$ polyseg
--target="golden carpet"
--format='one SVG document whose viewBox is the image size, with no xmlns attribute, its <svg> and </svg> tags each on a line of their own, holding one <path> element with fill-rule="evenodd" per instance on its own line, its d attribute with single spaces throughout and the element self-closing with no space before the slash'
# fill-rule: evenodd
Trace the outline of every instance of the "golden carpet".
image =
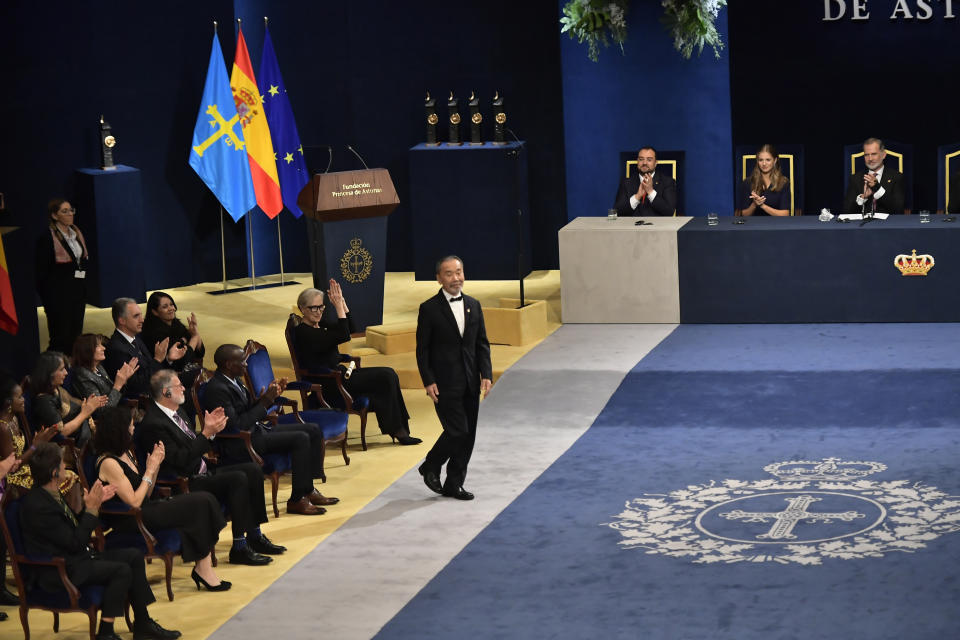
<svg viewBox="0 0 960 640">
<path fill-rule="evenodd" d="M 216 552 L 222 560 L 217 575 L 233 583 L 232 590 L 222 593 L 197 592 L 189 576 L 191 567 L 176 561 L 173 581 L 174 603 L 166 600 L 161 563 L 154 563 L 146 568 L 158 602 L 150 607 L 151 613 L 163 626 L 180 630 L 188 640 L 205 638 L 313 549 L 388 486 L 419 463 L 441 430 L 431 403 L 419 386 L 402 391 L 411 419 L 411 433 L 425 441 L 419 446 L 404 447 L 392 444 L 389 437 L 380 435 L 374 415 L 368 417 L 367 434 L 368 451 L 361 451 L 358 418 L 350 417 L 348 448 L 351 464 L 345 465 L 338 451 L 328 451 L 326 461 L 327 483 L 317 487 L 326 495 L 342 499 L 322 516 L 310 517 L 284 514 L 284 503 L 289 492 L 289 477 L 282 478 L 279 496 L 281 518 L 273 518 L 270 506 L 269 482 L 265 486 L 270 522 L 262 529 L 273 541 L 289 548 L 268 567 L 235 566 L 226 563 L 230 542 L 229 528 L 224 530 Z M 313 281 L 309 274 L 287 274 L 287 280 L 295 279 L 302 284 L 217 295 L 207 295 L 223 288 L 220 282 L 166 290 L 176 301 L 181 319 L 195 312 L 208 353 L 205 365 L 212 367 L 212 350 L 224 343 L 242 344 L 251 337 L 268 347 L 277 376 L 292 376 L 292 366 L 282 332 L 299 292 Z M 415 322 L 419 304 L 439 290 L 436 282 L 414 281 L 412 273 L 387 273 L 385 287 L 384 324 Z M 560 280 L 559 271 L 537 271 L 524 280 L 527 300 L 547 300 L 549 332 L 560 325 Z M 416 380 L 416 364 L 413 352 L 386 356 L 369 349 L 362 338 L 352 340 L 347 350 L 362 354 L 364 366 L 393 366 L 404 381 Z M 487 306 L 496 306 L 498 298 L 519 296 L 516 281 L 467 281 L 464 290 Z M 492 345 L 492 356 L 495 378 L 539 342 L 519 347 Z M 86 616 L 79 614 L 61 616 L 59 640 L 82 640 L 88 637 Z M 109 309 L 87 308 L 85 330 L 109 335 L 113 330 Z M 53 638 L 51 613 L 32 610 L 29 617 L 32 638 Z M 3 607 L 11 618 L 0 624 L 0 638 L 20 637 L 21 631 L 16 607 Z M 39 309 L 40 335 L 46 340 L 46 321 Z M 322 603 L 317 603 L 317 625 L 322 625 Z M 122 621 L 116 626 L 122 636 L 129 637 Z M 279 282 L 279 277 L 267 277 L 257 283 Z M 236 281 L 230 286 L 246 286 L 250 281 Z M 337 579 L 320 575 L 317 580 Z"/>
</svg>

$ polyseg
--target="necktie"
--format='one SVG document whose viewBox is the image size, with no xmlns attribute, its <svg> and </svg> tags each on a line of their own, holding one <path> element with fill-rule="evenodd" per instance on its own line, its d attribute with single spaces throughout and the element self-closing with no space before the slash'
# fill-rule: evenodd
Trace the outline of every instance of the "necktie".
<svg viewBox="0 0 960 640">
<path fill-rule="evenodd" d="M 196 434 L 189 428 L 187 424 L 179 414 L 178 412 L 174 412 L 173 417 L 174 421 L 181 430 L 191 439 L 196 439 Z M 207 469 L 205 461 L 201 457 L 199 473 L 202 474 L 206 473 Z"/>
<path fill-rule="evenodd" d="M 879 186 L 879 180 L 874 186 L 873 193 L 871 197 L 871 211 L 875 213 L 876 211 L 876 198 L 875 194 L 878 186 Z M 874 172 L 870 172 L 870 175 L 876 177 L 877 174 Z"/>
<path fill-rule="evenodd" d="M 459 301 L 463 300 L 462 299 L 462 294 L 461 296 L 449 298 L 449 302 L 451 303 Z"/>
<path fill-rule="evenodd" d="M 63 510 L 75 527 L 78 523 L 76 516 L 62 498 L 62 495 L 59 500 L 61 506 Z"/>
</svg>

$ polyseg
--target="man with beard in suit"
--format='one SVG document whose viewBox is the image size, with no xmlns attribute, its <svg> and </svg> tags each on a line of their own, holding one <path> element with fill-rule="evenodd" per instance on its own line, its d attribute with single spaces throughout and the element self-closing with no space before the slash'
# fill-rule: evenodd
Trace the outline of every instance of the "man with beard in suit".
<svg viewBox="0 0 960 640">
<path fill-rule="evenodd" d="M 260 525 L 267 522 L 263 485 L 264 477 L 260 466 L 252 462 L 209 467 L 202 456 L 212 450 L 212 442 L 228 421 L 223 408 L 205 412 L 202 418 L 202 430 L 198 435 L 189 424 L 180 407 L 185 401 L 185 389 L 174 370 L 164 369 L 154 374 L 150 380 L 153 401 L 149 403 L 143 419 L 135 432 L 135 443 L 139 451 L 152 451 L 157 441 L 164 444 L 165 456 L 159 473 L 188 478 L 190 491 L 207 491 L 215 495 L 221 504 L 227 505 L 232 523 L 233 544 L 228 556 L 231 563 L 257 566 L 268 564 L 273 560 L 269 556 L 283 553 L 286 549 L 271 542 L 260 530 Z"/>
<path fill-rule="evenodd" d="M 657 162 L 656 151 L 653 147 L 646 146 L 639 149 L 637 161 L 637 175 L 621 179 L 614 207 L 620 216 L 673 216 L 677 201 L 676 184 L 672 177 L 661 175 L 655 171 Z"/>
<path fill-rule="evenodd" d="M 320 515 L 326 512 L 323 506 L 339 503 L 339 498 L 326 497 L 314 488 L 312 479 L 322 477 L 324 449 L 322 430 L 315 424 L 283 424 L 271 425 L 267 420 L 267 410 L 274 405 L 286 385 L 286 379 L 274 380 L 258 399 L 252 397 L 241 381 L 246 364 L 244 350 L 237 345 L 224 344 L 215 351 L 214 360 L 217 366 L 216 374 L 206 385 L 203 401 L 205 410 L 213 410 L 222 406 L 228 419 L 227 429 L 233 431 L 247 431 L 251 433 L 251 445 L 260 454 L 285 453 L 291 457 L 291 496 L 287 503 L 287 513 L 306 515 Z M 231 441 L 233 447 L 225 446 L 224 451 L 230 459 L 249 458 L 246 450 L 237 442 Z"/>
<path fill-rule="evenodd" d="M 462 487 L 475 440 L 481 391 L 486 398 L 492 386 L 492 370 L 490 351 L 481 308 L 477 300 L 462 293 L 464 281 L 463 263 L 459 257 L 450 255 L 437 262 L 437 278 L 442 287 L 438 294 L 420 305 L 416 336 L 416 353 L 419 372 L 427 395 L 433 400 L 443 431 L 419 470 L 427 487 L 436 493 L 462 500 L 471 500 L 475 496 Z M 441 485 L 440 478 L 441 467 L 447 463 L 447 477 Z"/>
<path fill-rule="evenodd" d="M 126 363 L 134 358 L 138 358 L 139 368 L 128 379 L 123 391 L 126 396 L 150 395 L 150 377 L 158 371 L 169 366 L 169 364 L 182 358 L 186 352 L 186 347 L 180 344 L 169 345 L 169 339 L 158 342 L 152 353 L 139 336 L 143 326 L 143 318 L 141 310 L 136 301 L 130 298 L 118 298 L 113 303 L 111 309 L 115 330 L 105 346 L 105 358 L 103 365 L 111 379 L 116 379 L 118 370 Z"/>
<path fill-rule="evenodd" d="M 886 152 L 882 140 L 875 138 L 869 138 L 863 142 L 863 153 L 865 169 L 857 172 L 851 177 L 844 201 L 843 211 L 849 214 L 879 212 L 894 214 L 904 214 L 905 192 L 903 174 L 892 168 L 885 168 L 884 163 Z"/>
</svg>

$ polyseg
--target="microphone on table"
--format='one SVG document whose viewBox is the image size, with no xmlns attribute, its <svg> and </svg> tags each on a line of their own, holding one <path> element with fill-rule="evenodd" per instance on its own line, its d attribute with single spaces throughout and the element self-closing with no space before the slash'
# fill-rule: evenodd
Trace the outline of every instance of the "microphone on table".
<svg viewBox="0 0 960 640">
<path fill-rule="evenodd" d="M 369 170 L 368 166 L 362 157 L 351 145 L 347 145 L 346 148 L 354 154 L 361 162 L 365 168 Z"/>
</svg>

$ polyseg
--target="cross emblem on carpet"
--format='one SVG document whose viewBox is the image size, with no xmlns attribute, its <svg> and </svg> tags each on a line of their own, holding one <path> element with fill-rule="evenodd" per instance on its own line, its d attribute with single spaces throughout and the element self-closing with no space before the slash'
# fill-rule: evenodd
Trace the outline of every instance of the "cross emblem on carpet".
<svg viewBox="0 0 960 640">
<path fill-rule="evenodd" d="M 773 463 L 763 468 L 776 477 L 753 481 L 733 479 L 715 480 L 664 493 L 648 493 L 626 501 L 622 512 L 604 524 L 620 533 L 619 546 L 701 563 L 750 561 L 789 564 L 820 565 L 827 559 L 883 558 L 889 552 L 916 552 L 925 548 L 929 541 L 960 530 L 960 500 L 932 486 L 906 479 L 870 480 L 866 477 L 888 469 L 880 462 L 846 461 L 833 457 L 815 461 L 804 460 Z"/>
</svg>

